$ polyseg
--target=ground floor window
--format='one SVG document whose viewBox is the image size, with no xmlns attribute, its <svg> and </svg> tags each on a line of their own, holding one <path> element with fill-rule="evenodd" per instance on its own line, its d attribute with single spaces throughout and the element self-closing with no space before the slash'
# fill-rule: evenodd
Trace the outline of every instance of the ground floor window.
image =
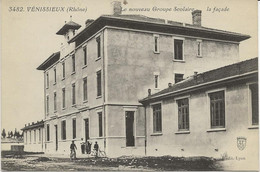
<svg viewBox="0 0 260 172">
<path fill-rule="evenodd" d="M 50 141 L 50 128 L 49 124 L 47 124 L 46 128 L 47 132 L 46 130 L 46 136 L 47 138 L 46 137 L 47 141 Z"/>
<path fill-rule="evenodd" d="M 62 140 L 66 140 L 66 122 L 64 119 L 61 123 L 61 138 Z"/>
<path fill-rule="evenodd" d="M 181 130 L 189 130 L 189 103 L 188 98 L 183 99 L 177 100 L 178 110 L 178 129 Z"/>
<path fill-rule="evenodd" d="M 155 133 L 162 132 L 162 119 L 161 108 L 161 104 L 157 104 L 152 106 L 153 110 L 153 132 Z"/>
<path fill-rule="evenodd" d="M 251 108 L 252 122 L 251 120 L 252 124 L 253 125 L 259 125 L 259 115 L 258 117 L 259 112 L 258 99 L 258 84 L 252 84 L 248 87 L 250 88 L 251 104 Z"/>
<path fill-rule="evenodd" d="M 73 132 L 72 130 L 73 135 L 73 139 L 77 138 L 76 137 L 76 118 L 73 118 L 72 121 L 72 126 Z"/>
<path fill-rule="evenodd" d="M 210 106 L 211 128 L 220 128 L 225 127 L 225 102 L 224 91 L 220 91 L 212 93 L 209 94 L 210 100 Z"/>
<path fill-rule="evenodd" d="M 99 130 L 99 137 L 102 137 L 103 135 L 103 131 L 102 118 L 102 112 L 98 112 L 98 116 Z"/>
</svg>

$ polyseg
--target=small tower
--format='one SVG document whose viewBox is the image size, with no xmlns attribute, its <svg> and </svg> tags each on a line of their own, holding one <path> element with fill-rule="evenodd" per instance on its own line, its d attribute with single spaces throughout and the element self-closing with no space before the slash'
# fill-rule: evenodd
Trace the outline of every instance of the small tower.
<svg viewBox="0 0 260 172">
<path fill-rule="evenodd" d="M 64 39 L 62 43 L 61 44 L 61 48 L 60 53 L 61 57 L 65 56 L 66 55 L 73 50 L 74 50 L 75 46 L 75 43 L 68 44 L 68 41 L 76 34 L 76 30 L 77 30 L 82 26 L 72 21 L 72 17 L 70 15 L 70 20 L 69 22 L 65 22 L 64 26 L 55 34 L 59 35 L 63 35 L 64 37 Z"/>
<path fill-rule="evenodd" d="M 66 42 L 74 36 L 76 31 L 77 30 L 82 26 L 72 21 L 72 16 L 70 16 L 70 21 L 68 22 L 65 21 L 65 23 L 63 27 L 55 34 L 60 35 L 64 35 L 64 37 L 66 41 Z"/>
</svg>

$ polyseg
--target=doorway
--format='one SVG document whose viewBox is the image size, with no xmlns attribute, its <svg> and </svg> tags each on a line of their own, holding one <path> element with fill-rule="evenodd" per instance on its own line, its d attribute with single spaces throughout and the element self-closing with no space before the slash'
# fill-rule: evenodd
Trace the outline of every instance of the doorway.
<svg viewBox="0 0 260 172">
<path fill-rule="evenodd" d="M 135 146 L 134 128 L 134 111 L 126 111 L 125 114 L 126 128 L 125 126 L 126 130 L 126 145 L 127 147 L 134 146 Z"/>
</svg>

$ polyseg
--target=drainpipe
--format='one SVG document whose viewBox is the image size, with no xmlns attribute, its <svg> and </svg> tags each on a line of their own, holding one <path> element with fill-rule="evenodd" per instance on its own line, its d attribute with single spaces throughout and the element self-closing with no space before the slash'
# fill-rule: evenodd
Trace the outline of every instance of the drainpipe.
<svg viewBox="0 0 260 172">
<path fill-rule="evenodd" d="M 105 87 L 105 52 L 104 54 L 105 46 L 105 42 L 104 37 L 105 31 L 101 31 L 104 33 L 102 35 L 103 39 L 102 37 L 103 43 L 103 54 L 102 52 L 103 56 L 102 61 L 103 61 L 102 65 L 104 66 L 102 66 L 103 80 L 102 84 L 103 88 L 103 110 L 104 108 L 103 112 L 104 116 L 103 114 L 104 127 L 103 131 L 104 131 L 103 135 L 104 139 L 104 150 L 106 153 L 106 114 L 105 99 L 105 90 L 106 92 Z"/>
</svg>

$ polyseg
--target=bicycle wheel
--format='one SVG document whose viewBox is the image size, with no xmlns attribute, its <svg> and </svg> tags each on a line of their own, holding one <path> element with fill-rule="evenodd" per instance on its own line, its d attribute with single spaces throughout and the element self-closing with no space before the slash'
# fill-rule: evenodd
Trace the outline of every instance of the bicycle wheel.
<svg viewBox="0 0 260 172">
<path fill-rule="evenodd" d="M 100 157 L 106 157 L 106 155 L 105 151 L 100 151 L 99 154 Z"/>
<path fill-rule="evenodd" d="M 96 152 L 95 151 L 91 151 L 90 156 L 96 156 Z"/>
</svg>

